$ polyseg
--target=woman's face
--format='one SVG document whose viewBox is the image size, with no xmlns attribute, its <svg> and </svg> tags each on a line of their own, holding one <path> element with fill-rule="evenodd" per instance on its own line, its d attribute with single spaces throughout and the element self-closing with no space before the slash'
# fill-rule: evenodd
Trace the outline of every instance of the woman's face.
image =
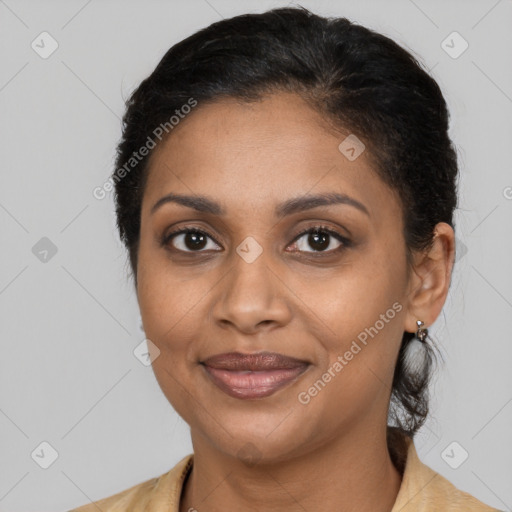
<svg viewBox="0 0 512 512">
<path fill-rule="evenodd" d="M 327 129 L 320 116 L 296 95 L 280 93 L 248 105 L 229 100 L 200 105 L 174 128 L 169 138 L 153 151 L 142 207 L 137 290 L 145 334 L 160 351 L 152 366 L 165 396 L 191 428 L 193 442 L 242 459 L 279 460 L 306 453 L 342 436 L 371 436 L 385 427 L 394 366 L 404 330 L 414 331 L 414 319 L 408 312 L 408 285 L 402 215 L 398 199 L 370 167 L 367 153 L 347 142 L 339 149 L 345 137 Z M 299 365 L 275 364 L 281 370 L 235 371 L 224 359 L 214 371 L 203 363 L 212 356 L 235 352 L 242 354 L 273 352 L 299 360 Z M 188 201 L 160 200 L 170 194 L 195 198 L 196 209 Z M 337 195 L 348 200 L 332 204 L 312 197 Z M 319 233 L 300 234 L 317 226 Z M 169 237 L 172 231 L 193 231 Z"/>
</svg>

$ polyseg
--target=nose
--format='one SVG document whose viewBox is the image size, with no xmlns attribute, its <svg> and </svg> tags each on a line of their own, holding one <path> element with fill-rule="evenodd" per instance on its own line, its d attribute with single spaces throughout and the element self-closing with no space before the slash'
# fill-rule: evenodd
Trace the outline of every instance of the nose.
<svg viewBox="0 0 512 512">
<path fill-rule="evenodd" d="M 215 322 L 223 328 L 232 327 L 246 334 L 253 334 L 262 330 L 269 330 L 286 325 L 290 321 L 291 312 L 286 295 L 286 287 L 275 270 L 270 267 L 264 251 L 256 260 L 249 263 L 235 254 L 234 262 L 219 286 L 219 295 L 216 299 L 212 312 Z"/>
</svg>

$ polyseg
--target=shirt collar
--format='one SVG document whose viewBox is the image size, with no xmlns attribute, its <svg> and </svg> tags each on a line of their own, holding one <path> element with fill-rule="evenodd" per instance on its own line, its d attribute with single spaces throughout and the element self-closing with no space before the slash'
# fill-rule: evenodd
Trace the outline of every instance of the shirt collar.
<svg viewBox="0 0 512 512">
<path fill-rule="evenodd" d="M 464 511 L 493 511 L 497 510 L 487 506 L 468 494 L 455 488 L 449 481 L 420 461 L 413 440 L 407 436 L 396 434 L 392 452 L 392 459 L 402 475 L 402 482 L 394 505 L 391 512 L 425 512 L 433 510 L 446 510 L 451 506 L 464 505 Z M 148 512 L 179 512 L 180 502 L 183 485 L 193 466 L 194 454 L 189 454 L 183 458 L 168 472 L 160 477 L 156 483 L 150 501 L 145 509 Z"/>
</svg>

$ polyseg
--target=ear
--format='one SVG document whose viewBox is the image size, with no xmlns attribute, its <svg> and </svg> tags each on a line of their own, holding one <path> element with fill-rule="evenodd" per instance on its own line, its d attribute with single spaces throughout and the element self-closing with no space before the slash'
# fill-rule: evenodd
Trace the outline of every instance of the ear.
<svg viewBox="0 0 512 512">
<path fill-rule="evenodd" d="M 449 289 L 455 253 L 455 238 L 453 228 L 448 224 L 443 222 L 436 225 L 434 237 L 431 248 L 425 251 L 419 251 L 414 254 L 413 268 L 410 274 L 408 293 L 408 305 L 404 328 L 408 332 L 416 332 L 417 328 L 416 321 L 420 320 L 424 322 L 426 328 L 432 325 L 440 313 L 445 302 Z"/>
</svg>

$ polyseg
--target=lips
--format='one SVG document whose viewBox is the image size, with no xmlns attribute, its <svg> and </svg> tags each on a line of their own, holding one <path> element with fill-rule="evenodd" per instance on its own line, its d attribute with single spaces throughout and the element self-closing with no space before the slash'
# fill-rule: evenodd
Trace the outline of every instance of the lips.
<svg viewBox="0 0 512 512">
<path fill-rule="evenodd" d="M 215 385 L 232 397 L 246 399 L 267 397 L 296 380 L 309 366 L 308 362 L 273 352 L 262 352 L 254 354 L 244 354 L 233 352 L 210 357 L 202 362 L 204 368 L 208 376 Z"/>
</svg>

